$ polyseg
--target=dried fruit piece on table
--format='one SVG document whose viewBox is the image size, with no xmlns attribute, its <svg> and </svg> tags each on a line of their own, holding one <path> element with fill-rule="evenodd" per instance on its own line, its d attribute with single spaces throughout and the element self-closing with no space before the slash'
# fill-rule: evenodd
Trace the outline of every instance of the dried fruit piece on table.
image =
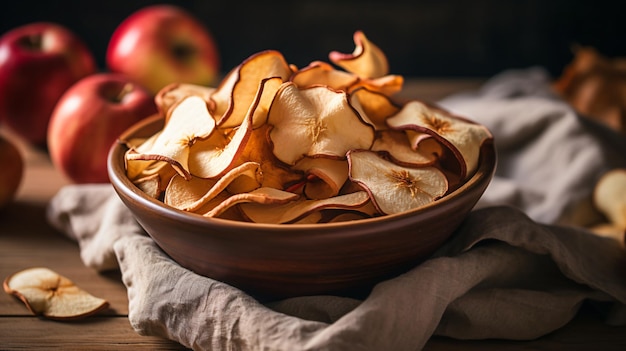
<svg viewBox="0 0 626 351">
<path fill-rule="evenodd" d="M 63 320 L 80 318 L 92 315 L 108 307 L 108 302 L 101 298 L 95 297 L 77 286 L 69 279 L 47 268 L 37 267 L 23 270 L 13 274 L 5 279 L 3 285 L 5 292 L 13 295 L 23 301 L 28 309 L 33 313 L 51 319 Z"/>
<path fill-rule="evenodd" d="M 601 226 L 594 227 L 594 231 L 599 234 L 615 237 L 626 245 L 626 169 L 617 168 L 610 171 L 602 175 L 596 184 L 593 194 L 593 202 L 596 208 L 607 218 L 608 222 Z"/>
</svg>

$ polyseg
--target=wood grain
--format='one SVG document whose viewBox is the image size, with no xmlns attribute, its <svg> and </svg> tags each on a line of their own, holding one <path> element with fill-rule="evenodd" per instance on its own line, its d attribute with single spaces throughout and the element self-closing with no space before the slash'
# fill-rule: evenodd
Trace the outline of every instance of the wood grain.
<svg viewBox="0 0 626 351">
<path fill-rule="evenodd" d="M 0 320 L 0 348 L 4 350 L 31 349 L 62 350 L 187 350 L 182 345 L 166 339 L 154 337 L 141 336 L 133 331 L 127 318 L 123 316 L 109 317 L 93 317 L 80 322 L 57 322 L 31 317 L 16 317 L 8 318 L 3 316 Z"/>
</svg>

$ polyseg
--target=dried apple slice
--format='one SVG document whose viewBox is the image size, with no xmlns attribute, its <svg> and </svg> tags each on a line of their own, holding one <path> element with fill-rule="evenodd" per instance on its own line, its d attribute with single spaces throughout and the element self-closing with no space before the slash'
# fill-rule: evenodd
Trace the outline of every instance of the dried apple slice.
<svg viewBox="0 0 626 351">
<path fill-rule="evenodd" d="M 265 124 L 267 120 L 267 114 L 275 96 L 280 87 L 283 83 L 283 79 L 280 77 L 272 77 L 261 80 L 253 105 L 250 106 L 249 113 L 251 114 L 252 122 L 252 128 L 255 129 L 259 128 Z M 224 126 L 228 127 L 228 122 Z"/>
<path fill-rule="evenodd" d="M 272 102 L 277 91 L 282 83 L 282 79 L 277 77 L 262 80 L 253 102 L 249 107 L 246 117 L 234 128 L 225 128 L 221 126 L 214 132 L 212 137 L 197 143 L 191 149 L 189 160 L 189 169 L 191 174 L 203 178 L 214 178 L 222 175 L 234 166 L 241 163 L 256 160 L 242 158 L 241 154 L 247 149 L 247 144 L 254 128 L 260 128 L 265 124 L 267 117 L 267 111 Z"/>
<path fill-rule="evenodd" d="M 226 192 L 228 191 L 223 191 L 214 198 L 206 203 L 201 207 L 192 213 L 203 215 L 211 211 L 229 198 L 233 194 Z M 213 216 L 216 218 L 226 219 L 240 221 L 247 221 L 241 214 L 237 207 L 233 206 L 221 212 L 218 216 Z"/>
<path fill-rule="evenodd" d="M 444 174 L 436 168 L 432 167 L 416 168 L 403 167 L 384 159 L 375 152 L 360 150 L 348 152 L 348 160 L 350 168 L 350 179 L 359 184 L 368 191 L 377 209 L 383 214 L 391 214 L 400 213 L 426 205 L 442 197 L 448 191 L 448 183 Z"/>
<path fill-rule="evenodd" d="M 175 169 L 171 167 L 169 163 L 160 161 L 152 161 L 147 167 L 141 170 L 141 172 L 136 175 L 136 177 L 131 179 L 135 185 L 150 196 L 157 199 L 160 198 L 171 178 L 176 174 L 178 174 Z M 145 162 L 151 162 L 149 161 L 135 161 L 130 164 Z"/>
<path fill-rule="evenodd" d="M 261 171 L 263 175 L 262 183 L 261 187 L 270 187 L 278 189 L 285 190 L 288 185 L 302 180 L 305 176 L 302 172 L 286 166 L 279 161 L 275 156 L 272 151 L 271 145 L 267 141 L 267 135 L 271 126 L 267 124 L 257 129 L 253 130 L 245 147 L 242 151 L 239 157 L 238 163 L 251 162 L 256 162 L 260 164 Z"/>
<path fill-rule="evenodd" d="M 596 208 L 616 227 L 623 231 L 626 230 L 626 169 L 614 169 L 603 174 L 596 184 L 593 194 L 593 201 Z"/>
<path fill-rule="evenodd" d="M 168 112 L 171 107 L 175 106 L 178 101 L 180 101 L 189 96 L 197 96 L 208 102 L 211 96 L 216 89 L 212 87 L 183 83 L 173 83 L 166 86 L 157 93 L 155 97 L 155 102 L 157 107 L 162 115 L 168 116 Z"/>
<path fill-rule="evenodd" d="M 244 193 L 249 192 L 261 187 L 262 187 L 264 175 L 260 167 L 260 164 L 253 162 L 247 162 L 256 164 L 256 168 L 252 171 L 244 172 L 230 181 L 225 189 L 229 194 Z M 242 166 L 246 165 L 245 162 Z M 230 171 L 234 171 L 234 169 Z"/>
<path fill-rule="evenodd" d="M 179 174 L 187 179 L 191 177 L 189 170 L 189 149 L 197 140 L 209 137 L 215 129 L 215 121 L 209 112 L 205 101 L 201 98 L 197 96 L 189 96 L 182 100 L 170 110 L 170 116 L 163 128 L 148 150 L 141 152 L 130 149 L 126 156 L 128 160 L 155 160 L 164 161 L 170 163 Z"/>
<path fill-rule="evenodd" d="M 217 89 L 211 96 L 212 106 L 211 111 L 216 118 L 218 124 L 222 127 L 234 127 L 240 124 L 245 117 L 250 106 L 253 102 L 257 93 L 258 88 L 263 79 L 274 77 L 280 77 L 282 81 L 288 80 L 292 73 L 291 69 L 280 52 L 272 50 L 268 50 L 257 53 L 251 56 L 230 72 Z"/>
<path fill-rule="evenodd" d="M 128 156 L 132 154 L 142 153 L 151 149 L 158 136 L 160 135 L 161 131 L 159 131 L 148 138 L 141 140 L 142 139 L 127 140 L 119 140 L 128 147 L 128 149 L 125 154 L 125 165 L 127 176 L 132 180 L 139 178 L 145 170 L 151 167 L 156 163 L 159 163 L 155 160 L 140 160 L 130 159 Z"/>
<path fill-rule="evenodd" d="M 306 183 L 304 187 L 304 193 L 308 199 L 319 199 L 326 198 L 338 195 L 340 190 L 345 182 L 348 178 L 348 165 L 346 160 L 340 160 L 324 158 L 307 158 L 298 161 L 293 168 L 301 171 L 306 174 L 314 176 L 314 180 Z"/>
<path fill-rule="evenodd" d="M 156 174 L 162 175 L 163 179 L 167 180 L 171 176 L 176 173 L 170 166 L 167 162 L 159 161 L 154 161 L 147 166 L 149 167 L 144 168 L 139 174 L 140 177 L 150 176 Z"/>
<path fill-rule="evenodd" d="M 327 222 L 334 222 L 334 217 L 337 217 L 342 214 L 346 214 L 350 213 L 361 218 L 369 218 L 379 216 L 381 213 L 377 209 L 373 203 L 373 201 L 368 201 L 361 205 L 348 209 L 343 208 L 341 209 L 323 209 L 324 217 Z M 356 192 L 360 192 L 364 191 L 362 186 L 358 186 L 356 190 L 341 193 L 342 195 L 349 194 Z"/>
<path fill-rule="evenodd" d="M 259 187 L 261 182 L 261 175 L 258 163 L 252 162 L 248 162 L 234 168 L 228 172 L 218 180 L 193 177 L 189 180 L 179 177 L 173 177 L 166 189 L 163 203 L 182 210 L 194 212 L 222 192 L 236 179 L 240 177 L 246 177 L 254 180 L 256 185 L 253 190 Z"/>
<path fill-rule="evenodd" d="M 438 158 L 441 159 L 447 149 L 435 138 L 425 138 L 415 145 L 411 145 L 411 148 L 425 154 L 430 154 L 434 155 Z"/>
<path fill-rule="evenodd" d="M 372 90 L 366 87 L 361 86 L 361 87 L 350 92 L 350 102 L 361 114 L 365 118 L 378 130 L 384 130 L 388 128 L 385 121 L 389 116 L 395 115 L 401 108 L 392 102 L 388 96 L 378 91 Z"/>
<path fill-rule="evenodd" d="M 143 177 L 133 181 L 133 184 L 150 197 L 157 199 L 161 194 L 160 190 L 161 186 L 160 182 L 160 178 L 158 174 L 154 174 L 149 176 Z"/>
<path fill-rule="evenodd" d="M 208 202 L 211 198 L 210 195 L 216 196 L 219 192 L 211 192 L 218 180 L 201 178 L 192 176 L 190 179 L 186 179 L 178 175 L 172 177 L 172 178 L 167 186 L 164 194 L 163 201 L 166 205 L 182 210 L 189 210 L 189 207 L 204 196 Z"/>
<path fill-rule="evenodd" d="M 269 204 L 251 203 L 241 204 L 240 207 L 243 214 L 251 221 L 257 223 L 285 224 L 295 221 L 313 212 L 325 209 L 351 209 L 360 207 L 370 201 L 369 195 L 365 191 L 361 191 L 348 194 L 336 196 L 330 198 L 314 200 L 305 199 L 301 199 L 284 204 L 279 204 L 275 203 Z"/>
<path fill-rule="evenodd" d="M 243 123 L 244 118 L 251 116 L 252 120 L 252 128 L 258 128 L 265 124 L 267 119 L 267 113 L 276 93 L 283 83 L 283 78 L 279 77 L 270 77 L 261 80 L 254 96 L 254 98 L 250 103 L 247 113 L 244 115 L 237 113 L 236 117 L 233 115 L 229 118 L 222 120 L 219 126 L 222 129 L 235 128 L 239 126 Z M 234 95 L 233 93 L 232 99 L 239 101 L 247 97 L 248 96 Z"/>
<path fill-rule="evenodd" d="M 347 151 L 354 148 L 369 149 L 374 139 L 374 128 L 363 120 L 359 114 L 350 104 L 346 92 L 334 90 L 324 86 L 315 86 L 299 90 L 294 83 L 284 83 L 278 92 L 268 114 L 268 123 L 273 126 L 269 134 L 273 147 L 273 153 L 280 160 L 289 165 L 293 165 L 305 156 L 315 157 L 320 156 L 332 158 L 344 158 Z"/>
<path fill-rule="evenodd" d="M 391 96 L 397 93 L 402 90 L 404 82 L 404 77 L 400 75 L 387 75 L 382 77 L 371 79 L 362 79 L 350 87 L 349 88 L 348 92 L 351 93 L 355 90 L 363 88 L 378 92 L 387 96 Z"/>
<path fill-rule="evenodd" d="M 353 40 L 355 45 L 354 51 L 350 54 L 342 53 L 335 51 L 330 52 L 329 57 L 330 61 L 348 71 L 365 78 L 377 78 L 387 75 L 389 71 L 389 67 L 387 59 L 383 51 L 369 40 L 362 31 L 356 31 L 353 36 Z"/>
<path fill-rule="evenodd" d="M 430 139 L 434 139 L 434 137 L 429 133 L 408 129 L 405 129 L 404 131 L 408 138 L 411 146 L 413 149 L 417 149 L 419 146 L 419 144 Z"/>
<path fill-rule="evenodd" d="M 303 191 L 304 195 L 309 199 L 322 199 L 331 197 L 339 195 L 338 186 L 335 179 L 318 177 L 317 176 L 312 178 L 312 180 L 308 181 L 304 184 Z M 347 167 L 347 162 L 343 161 L 337 161 L 346 163 L 346 169 Z M 347 180 L 347 171 L 344 176 Z M 326 175 L 324 172 L 322 175 Z"/>
<path fill-rule="evenodd" d="M 432 165 L 438 160 L 439 156 L 438 150 L 425 147 L 413 149 L 405 132 L 394 130 L 385 130 L 377 132 L 377 136 L 371 148 L 372 151 L 387 153 L 392 160 L 397 164 L 409 167 L 422 167 Z"/>
<path fill-rule="evenodd" d="M 378 216 L 381 214 L 375 206 L 373 201 L 369 201 L 361 206 L 351 209 L 352 212 L 357 212 L 361 214 L 365 215 L 368 217 L 373 217 Z"/>
<path fill-rule="evenodd" d="M 622 246 L 626 246 L 626 229 L 620 228 L 612 223 L 601 223 L 595 225 L 588 228 L 593 234 L 603 237 L 610 238 L 619 242 Z"/>
<path fill-rule="evenodd" d="M 126 173 L 128 178 L 132 181 L 140 178 L 144 176 L 144 171 L 149 168 L 160 162 L 154 160 L 141 160 L 129 158 L 129 156 L 132 157 L 131 155 L 136 154 L 136 150 L 128 150 L 125 155 Z"/>
<path fill-rule="evenodd" d="M 304 88 L 317 85 L 324 85 L 336 90 L 347 90 L 359 81 L 359 77 L 354 74 L 347 72 L 338 70 L 328 63 L 321 61 L 315 61 L 298 71 L 294 72 L 290 80 L 300 88 Z"/>
<path fill-rule="evenodd" d="M 94 314 L 108 307 L 108 302 L 101 298 L 95 297 L 77 286 L 69 279 L 47 268 L 36 267 L 23 270 L 13 274 L 5 279 L 3 285 L 5 292 L 19 298 L 33 314 L 43 316 L 50 319 L 65 320 L 83 318 Z"/>
<path fill-rule="evenodd" d="M 272 188 L 262 187 L 250 192 L 236 194 L 229 197 L 207 212 L 203 214 L 203 216 L 210 217 L 218 217 L 235 205 L 248 203 L 267 204 L 285 204 L 296 200 L 301 196 L 297 194 Z"/>
<path fill-rule="evenodd" d="M 221 176 L 235 166 L 239 155 L 245 147 L 252 131 L 251 118 L 244 118 L 243 123 L 236 129 L 232 135 L 224 134 L 219 134 L 225 131 L 219 128 L 213 137 L 197 143 L 191 147 L 189 158 L 189 169 L 190 173 L 198 177 L 205 178 L 215 178 Z"/>
<path fill-rule="evenodd" d="M 387 123 L 392 129 L 407 130 L 412 130 L 429 134 L 435 137 L 450 149 L 459 160 L 461 167 L 461 178 L 464 179 L 475 172 L 479 160 L 480 148 L 484 141 L 493 138 L 488 129 L 482 125 L 473 122 L 450 114 L 440 109 L 432 108 L 419 101 L 410 101 L 404 105 L 401 111 L 387 119 Z"/>
<path fill-rule="evenodd" d="M 146 176 L 142 177 L 133 181 L 133 184 L 137 186 L 141 190 L 149 196 L 156 199 L 160 197 L 163 188 L 161 184 L 161 179 L 159 174 L 153 174 Z"/>
</svg>

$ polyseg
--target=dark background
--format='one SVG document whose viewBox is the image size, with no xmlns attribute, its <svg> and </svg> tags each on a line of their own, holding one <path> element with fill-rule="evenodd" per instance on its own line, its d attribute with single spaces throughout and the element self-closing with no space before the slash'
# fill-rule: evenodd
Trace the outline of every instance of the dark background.
<svg viewBox="0 0 626 351">
<path fill-rule="evenodd" d="M 359 28 L 388 55 L 391 72 L 409 77 L 487 77 L 509 68 L 524 68 L 537 65 L 544 66 L 554 76 L 559 75 L 564 65 L 572 59 L 572 44 L 593 46 L 606 56 L 626 56 L 626 19 L 621 1 L 507 0 L 461 0 L 371 1 L 363 0 L 247 1 L 223 0 L 219 1 L 188 0 L 173 2 L 194 14 L 213 34 L 221 51 L 222 71 L 230 69 L 255 52 L 266 49 L 280 50 L 290 63 L 303 66 L 314 60 L 327 60 L 327 55 L 332 49 L 350 53 L 354 48 L 351 35 Z M 34 21 L 52 21 L 65 25 L 80 35 L 94 53 L 101 69 L 105 69 L 104 58 L 109 37 L 120 22 L 134 11 L 155 1 L 133 0 L 101 0 L 93 1 L 63 0 L 51 1 L 13 0 L 0 11 L 0 32 Z"/>
</svg>

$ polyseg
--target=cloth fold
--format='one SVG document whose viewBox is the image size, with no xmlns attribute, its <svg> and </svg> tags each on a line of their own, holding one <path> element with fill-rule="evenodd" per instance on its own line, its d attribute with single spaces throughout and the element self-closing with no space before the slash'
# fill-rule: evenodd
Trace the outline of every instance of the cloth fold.
<svg viewBox="0 0 626 351">
<path fill-rule="evenodd" d="M 363 299 L 334 296 L 306 296 L 261 303 L 240 290 L 221 282 L 195 274 L 172 261 L 141 228 L 109 185 L 71 185 L 61 189 L 50 203 L 48 217 L 51 224 L 78 242 L 84 263 L 97 270 L 120 269 L 128 291 L 130 324 L 139 334 L 165 337 L 197 350 L 420 350 L 433 334 L 463 339 L 502 338 L 516 340 L 529 340 L 549 333 L 569 323 L 585 301 L 610 306 L 607 322 L 626 325 L 626 249 L 618 240 L 596 236 L 580 226 L 594 218 L 589 199 L 595 180 L 603 171 L 626 162 L 614 146 L 588 129 L 572 109 L 549 92 L 545 75 L 539 70 L 507 72 L 487 83 L 481 91 L 459 95 L 443 101 L 444 106 L 486 124 L 495 136 L 500 162 L 496 177 L 483 198 L 454 234 L 430 259 L 404 274 L 380 283 Z"/>
</svg>

